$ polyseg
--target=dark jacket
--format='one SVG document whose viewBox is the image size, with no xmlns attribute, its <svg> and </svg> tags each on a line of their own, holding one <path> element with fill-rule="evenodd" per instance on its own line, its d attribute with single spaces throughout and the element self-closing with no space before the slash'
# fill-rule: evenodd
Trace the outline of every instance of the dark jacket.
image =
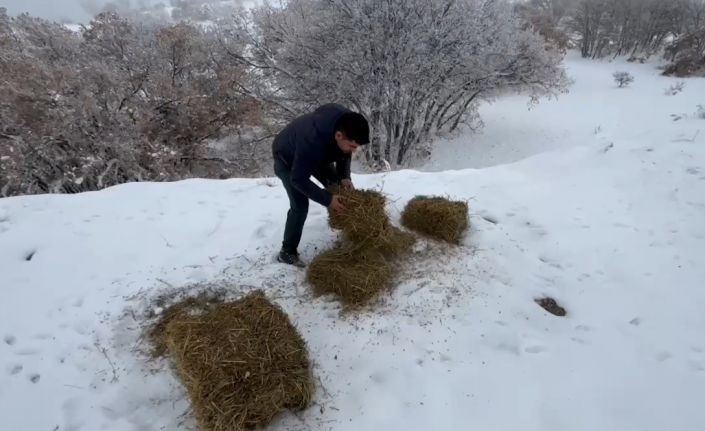
<svg viewBox="0 0 705 431">
<path fill-rule="evenodd" d="M 334 137 L 336 123 L 343 114 L 350 111 L 341 105 L 333 104 L 327 104 L 318 108 L 313 112 L 296 118 L 275 137 L 272 148 L 274 158 L 281 160 L 291 170 L 291 181 L 295 188 L 310 199 L 324 206 L 329 206 L 332 198 L 330 193 L 316 185 L 310 178 L 322 165 L 335 163 L 339 180 L 350 179 L 350 156 L 343 153 L 337 145 Z"/>
</svg>

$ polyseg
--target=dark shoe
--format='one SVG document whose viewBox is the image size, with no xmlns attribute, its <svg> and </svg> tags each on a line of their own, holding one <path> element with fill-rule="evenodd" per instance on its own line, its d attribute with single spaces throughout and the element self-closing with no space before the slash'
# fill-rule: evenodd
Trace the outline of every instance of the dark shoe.
<svg viewBox="0 0 705 431">
<path fill-rule="evenodd" d="M 300 268 L 304 268 L 306 266 L 303 261 L 302 262 L 297 253 L 290 253 L 282 250 L 278 255 L 277 260 L 278 262 L 287 264 L 295 266 Z"/>
</svg>

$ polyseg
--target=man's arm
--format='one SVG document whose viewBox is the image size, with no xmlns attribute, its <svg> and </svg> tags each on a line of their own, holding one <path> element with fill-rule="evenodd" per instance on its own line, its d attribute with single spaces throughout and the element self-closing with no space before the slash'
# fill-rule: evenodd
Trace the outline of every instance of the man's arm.
<svg viewBox="0 0 705 431">
<path fill-rule="evenodd" d="M 317 186 L 310 178 L 316 168 L 320 163 L 321 156 L 313 152 L 310 145 L 297 145 L 291 171 L 291 181 L 295 188 L 310 199 L 326 207 L 330 206 L 332 195 L 325 190 Z"/>
<path fill-rule="evenodd" d="M 337 177 L 338 182 L 345 180 L 351 180 L 351 155 L 344 155 L 342 158 L 336 161 L 336 168 L 338 179 Z"/>
</svg>

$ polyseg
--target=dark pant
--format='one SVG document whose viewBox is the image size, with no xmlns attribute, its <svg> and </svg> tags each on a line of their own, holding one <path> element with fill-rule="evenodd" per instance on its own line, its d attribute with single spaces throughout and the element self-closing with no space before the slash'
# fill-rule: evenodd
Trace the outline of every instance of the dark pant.
<svg viewBox="0 0 705 431">
<path fill-rule="evenodd" d="M 275 173 L 281 180 L 287 193 L 290 203 L 290 208 L 287 214 L 282 250 L 289 253 L 297 253 L 297 249 L 300 242 L 309 207 L 309 199 L 291 184 L 291 167 L 284 161 L 275 155 L 274 160 L 274 169 Z M 337 174 L 333 164 L 323 164 L 313 175 L 325 188 L 337 182 Z"/>
</svg>

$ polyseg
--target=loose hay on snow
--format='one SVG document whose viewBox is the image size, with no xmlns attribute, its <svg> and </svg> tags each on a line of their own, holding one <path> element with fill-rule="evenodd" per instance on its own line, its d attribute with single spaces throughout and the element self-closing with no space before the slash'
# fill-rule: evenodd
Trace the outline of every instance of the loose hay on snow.
<svg viewBox="0 0 705 431">
<path fill-rule="evenodd" d="M 257 292 L 237 301 L 226 303 L 207 303 L 200 311 L 191 306 L 181 307 L 168 316 L 168 321 L 164 326 L 166 344 L 176 366 L 178 373 L 190 396 L 195 416 L 203 430 L 216 431 L 250 429 L 267 425 L 273 417 L 284 409 L 301 410 L 309 405 L 313 386 L 309 360 L 305 342 L 281 309 L 267 300 L 263 293 Z"/>
<path fill-rule="evenodd" d="M 406 227 L 424 234 L 453 243 L 459 243 L 462 235 L 468 227 L 468 206 L 466 202 L 454 201 L 439 197 L 418 196 L 409 201 L 401 216 L 402 224 Z"/>
<path fill-rule="evenodd" d="M 314 288 L 314 293 L 318 295 L 331 294 L 336 294 L 345 305 L 354 307 L 364 305 L 383 291 L 389 288 L 393 274 L 392 267 L 381 252 L 370 249 L 361 249 L 348 244 L 319 254 L 309 265 L 307 271 L 307 278 Z"/>
</svg>

